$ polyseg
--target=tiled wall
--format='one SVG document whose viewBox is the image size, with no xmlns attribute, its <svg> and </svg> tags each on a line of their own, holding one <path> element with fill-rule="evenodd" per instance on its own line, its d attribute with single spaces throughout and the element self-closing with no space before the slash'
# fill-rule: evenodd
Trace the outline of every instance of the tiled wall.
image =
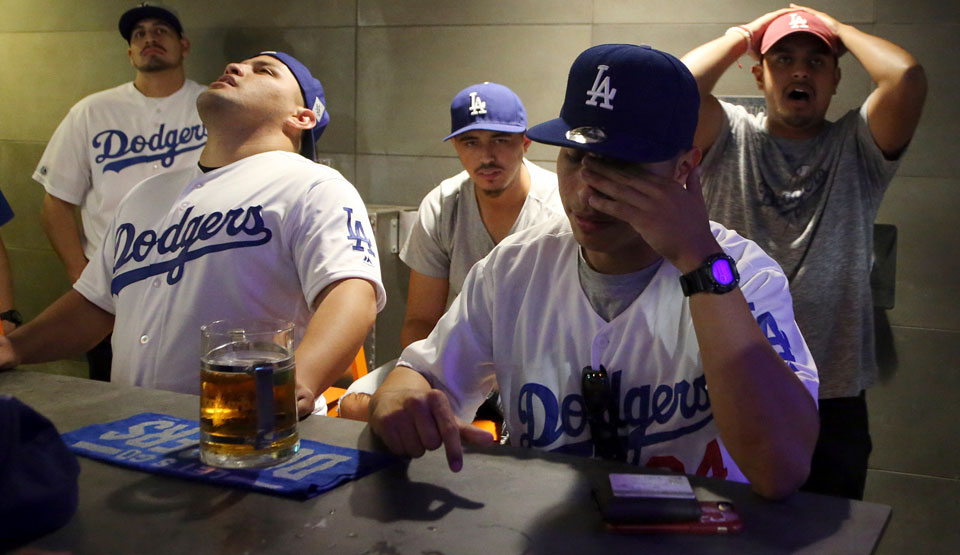
<svg viewBox="0 0 960 555">
<path fill-rule="evenodd" d="M 607 42 L 648 43 L 678 56 L 736 25 L 785 4 L 768 0 L 642 0 L 427 0 L 404 2 L 393 0 L 228 0 L 206 1 L 168 0 L 181 14 L 194 48 L 187 62 L 189 76 L 204 83 L 216 78 L 225 63 L 265 48 L 289 50 L 310 65 L 325 84 L 332 122 L 320 144 L 323 154 L 356 185 L 369 203 L 415 205 L 436 182 L 460 170 L 450 146 L 441 142 L 449 127 L 448 105 L 454 93 L 473 82 L 489 80 L 507 84 L 523 97 L 532 123 L 555 117 L 560 107 L 569 63 L 586 46 Z M 954 551 L 960 548 L 960 530 L 952 523 L 960 513 L 960 464 L 952 457 L 960 446 L 958 391 L 960 387 L 960 241 L 956 213 L 960 198 L 960 157 L 956 154 L 960 80 L 954 57 L 960 46 L 960 2 L 939 0 L 838 0 L 814 4 L 839 19 L 892 40 L 914 53 L 925 65 L 931 88 L 922 122 L 880 212 L 879 222 L 896 224 L 900 231 L 896 308 L 886 314 L 879 332 L 885 360 L 882 383 L 868 393 L 875 446 L 867 499 L 892 504 L 895 513 L 880 553 Z M 0 0 L 0 49 L 5 55 L 0 81 L 0 185 L 18 214 L 2 231 L 13 262 L 18 307 L 30 318 L 65 290 L 68 282 L 37 221 L 42 189 L 29 178 L 48 138 L 67 110 L 79 97 L 132 78 L 123 42 L 116 31 L 117 17 L 134 2 L 115 0 Z M 851 55 L 841 61 L 843 80 L 830 112 L 832 118 L 858 105 L 871 89 L 870 79 Z M 746 66 L 729 70 L 719 83 L 717 93 L 756 94 Z M 552 168 L 556 149 L 534 144 L 529 157 Z M 56 371 L 82 373 L 82 364 L 56 366 Z"/>
</svg>

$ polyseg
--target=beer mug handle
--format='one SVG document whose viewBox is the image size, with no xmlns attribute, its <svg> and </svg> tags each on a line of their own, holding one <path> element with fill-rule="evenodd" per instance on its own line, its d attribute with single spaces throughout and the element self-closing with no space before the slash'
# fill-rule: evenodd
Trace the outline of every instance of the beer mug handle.
<svg viewBox="0 0 960 555">
<path fill-rule="evenodd" d="M 275 420 L 274 409 L 274 395 L 273 391 L 274 377 L 274 364 L 255 365 L 253 371 L 256 389 L 257 432 L 254 449 L 264 449 L 270 446 L 274 439 Z"/>
</svg>

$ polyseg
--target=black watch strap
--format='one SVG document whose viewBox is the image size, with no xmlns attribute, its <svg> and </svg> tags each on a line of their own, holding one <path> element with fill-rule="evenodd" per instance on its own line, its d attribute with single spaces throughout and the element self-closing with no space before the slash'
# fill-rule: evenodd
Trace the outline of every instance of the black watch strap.
<svg viewBox="0 0 960 555">
<path fill-rule="evenodd" d="M 0 320 L 4 320 L 9 321 L 13 323 L 17 326 L 23 325 L 23 319 L 21 314 L 16 309 L 12 309 L 7 311 L 0 313 Z"/>
<path fill-rule="evenodd" d="M 697 293 L 706 292 L 716 294 L 722 294 L 733 290 L 738 286 L 740 277 L 736 265 L 736 261 L 724 253 L 717 253 L 706 258 L 698 268 L 680 277 L 681 288 L 686 297 Z"/>
</svg>

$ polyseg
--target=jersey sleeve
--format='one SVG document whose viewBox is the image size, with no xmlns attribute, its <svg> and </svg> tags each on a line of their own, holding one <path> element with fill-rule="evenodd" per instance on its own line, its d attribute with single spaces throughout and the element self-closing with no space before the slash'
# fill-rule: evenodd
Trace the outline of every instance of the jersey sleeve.
<svg viewBox="0 0 960 555">
<path fill-rule="evenodd" d="M 58 126 L 48 144 L 32 177 L 36 181 L 44 186 L 47 193 L 69 203 L 77 205 L 81 204 L 88 190 L 92 187 L 90 166 L 86 153 L 87 134 L 83 121 L 82 109 L 78 106 L 74 106 Z"/>
<path fill-rule="evenodd" d="M 431 277 L 444 279 L 448 278 L 450 273 L 451 259 L 448 251 L 444 248 L 440 237 L 442 221 L 442 196 L 441 191 L 439 187 L 430 192 L 422 201 L 418 209 L 417 221 L 413 226 L 406 242 L 400 252 L 400 258 L 407 266 L 421 274 Z"/>
<path fill-rule="evenodd" d="M 741 276 L 740 288 L 756 321 L 769 342 L 801 381 L 816 402 L 818 398 L 819 383 L 818 370 L 808 347 L 796 322 L 787 278 L 776 265 L 765 265 L 757 269 L 751 267 L 749 250 L 756 250 L 751 254 L 766 256 L 754 243 L 738 265 Z"/>
<path fill-rule="evenodd" d="M 86 265 L 79 279 L 73 284 L 73 288 L 89 301 L 108 313 L 116 314 L 115 299 L 111 292 L 111 284 L 113 276 L 113 263 L 115 259 L 116 245 L 116 219 L 114 219 L 104 235 L 96 255 Z"/>
<path fill-rule="evenodd" d="M 354 278 L 366 279 L 375 287 L 378 312 L 386 305 L 386 294 L 381 278 L 379 255 L 365 205 L 353 186 L 341 178 L 331 178 L 323 180 L 309 188 L 285 222 L 284 231 L 288 238 L 301 283 L 303 295 L 309 305 L 326 286 L 343 279 Z"/>
<path fill-rule="evenodd" d="M 487 258 L 480 261 L 469 271 L 460 294 L 427 338 L 409 345 L 401 354 L 398 365 L 407 366 L 422 374 L 434 388 L 444 391 L 450 400 L 453 411 L 462 420 L 470 422 L 495 383 L 493 359 L 492 316 L 494 281 L 488 274 Z"/>
</svg>

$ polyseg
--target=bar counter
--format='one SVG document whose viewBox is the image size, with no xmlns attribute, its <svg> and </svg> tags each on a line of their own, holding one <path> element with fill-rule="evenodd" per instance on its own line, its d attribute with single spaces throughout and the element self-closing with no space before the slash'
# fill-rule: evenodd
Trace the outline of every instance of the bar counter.
<svg viewBox="0 0 960 555">
<path fill-rule="evenodd" d="M 752 493 L 747 485 L 690 476 L 699 500 L 731 500 L 744 523 L 743 533 L 728 536 L 656 535 L 616 535 L 605 532 L 590 491 L 585 469 L 604 465 L 616 470 L 617 464 L 509 447 L 495 446 L 467 451 L 461 473 L 450 473 L 441 449 L 416 460 L 397 464 L 304 502 L 143 473 L 80 457 L 80 503 L 77 513 L 65 527 L 26 543 L 30 548 L 81 553 L 322 553 L 341 554 L 576 553 L 754 553 L 873 553 L 892 514 L 889 506 L 797 492 L 781 502 L 768 502 Z M 49 418 L 61 433 L 150 411 L 196 420 L 199 397 L 20 370 L 0 373 L 0 391 L 18 398 Z M 375 451 L 383 448 L 363 423 L 313 416 L 300 423 L 300 437 L 335 445 Z M 20 548 L 21 544 L 0 545 L 0 551 Z"/>
</svg>

